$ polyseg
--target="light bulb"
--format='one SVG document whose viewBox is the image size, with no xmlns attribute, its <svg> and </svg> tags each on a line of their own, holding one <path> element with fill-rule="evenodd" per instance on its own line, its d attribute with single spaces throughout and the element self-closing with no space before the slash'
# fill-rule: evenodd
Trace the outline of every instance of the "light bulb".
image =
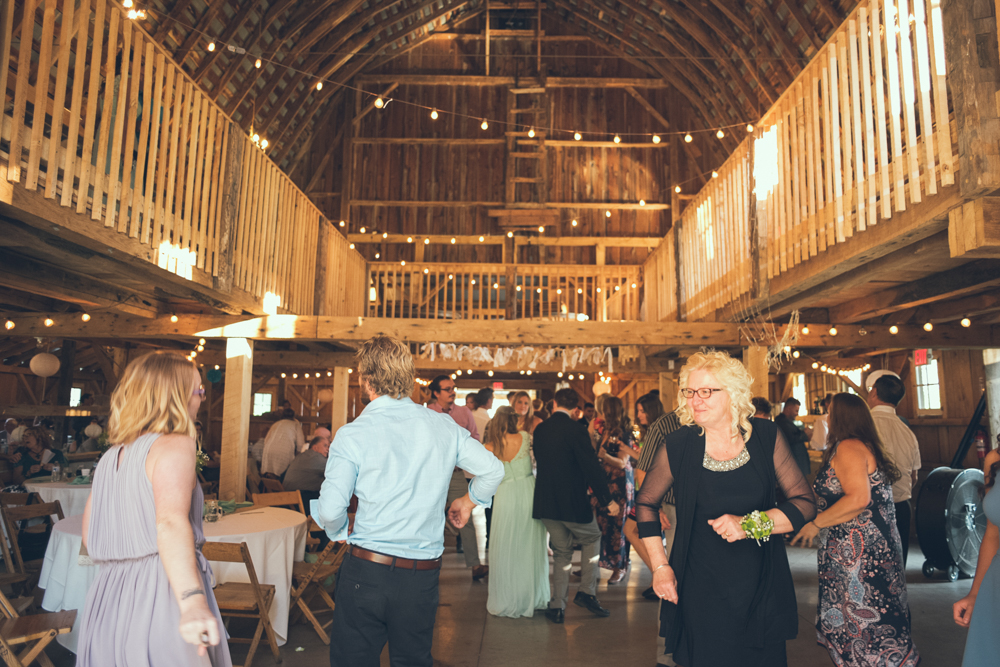
<svg viewBox="0 0 1000 667">
<path fill-rule="evenodd" d="M 725 134 L 723 130 L 721 129 L 719 129 L 716 134 L 717 138 L 721 139 L 724 138 Z"/>
<path fill-rule="evenodd" d="M 811 366 L 812 366 L 813 369 L 818 369 L 819 367 L 819 366 L 818 362 L 813 362 Z"/>
<path fill-rule="evenodd" d="M 479 238 L 479 242 L 483 242 L 485 241 L 485 237 L 484 236 L 480 236 Z"/>
<path fill-rule="evenodd" d="M 933 329 L 933 324 L 930 322 L 928 322 L 923 325 L 923 329 L 928 332 L 932 331 Z"/>
<path fill-rule="evenodd" d="M 387 232 L 383 232 L 382 236 L 384 240 L 385 239 L 386 239 L 388 235 Z"/>
<path fill-rule="evenodd" d="M 200 338 L 199 341 L 199 345 L 200 345 L 204 346 L 206 343 L 206 339 L 202 338 Z"/>
<path fill-rule="evenodd" d="M 134 20 L 139 17 L 138 16 L 138 12 L 134 9 L 130 9 L 127 14 L 128 18 L 132 20 Z"/>
<path fill-rule="evenodd" d="M 425 268 L 423 272 L 426 274 L 428 274 L 429 273 L 429 269 Z"/>
<path fill-rule="evenodd" d="M 681 193 L 681 188 L 678 184 L 674 189 L 675 193 Z"/>
<path fill-rule="evenodd" d="M 258 58 L 255 62 L 255 68 L 259 69 L 262 65 L 262 63 L 261 59 Z"/>
<path fill-rule="evenodd" d="M 346 226 L 346 222 L 343 220 L 342 219 L 339 223 L 340 228 L 341 227 L 345 227 Z"/>
<path fill-rule="evenodd" d="M 712 174 L 712 178 L 714 179 L 719 177 L 719 176 L 718 172 L 713 170 Z"/>
<path fill-rule="evenodd" d="M 375 259 L 380 259 L 380 254 L 378 251 L 375 255 Z"/>
<path fill-rule="evenodd" d="M 746 127 L 748 133 L 752 133 L 754 131 L 754 127 L 752 124 L 748 124 Z"/>
<path fill-rule="evenodd" d="M 200 345 L 196 348 L 198 352 L 204 351 L 204 346 L 202 345 Z"/>
<path fill-rule="evenodd" d="M 89 322 L 91 318 L 90 314 L 84 312 L 81 316 L 82 321 L 85 322 Z"/>
<path fill-rule="evenodd" d="M 425 238 L 424 240 L 424 244 L 427 245 L 430 243 L 429 238 Z"/>
<path fill-rule="evenodd" d="M 375 107 L 380 109 L 384 107 L 385 106 L 385 102 L 381 96 L 377 97 L 374 103 Z"/>
<path fill-rule="evenodd" d="M 606 213 L 606 217 L 608 218 L 612 217 L 610 216 L 612 215 L 610 210 L 607 210 Z"/>
<path fill-rule="evenodd" d="M 355 244 L 353 243 L 352 242 L 349 246 L 350 249 L 355 249 Z"/>
<path fill-rule="evenodd" d="M 216 47 L 214 41 L 209 43 L 207 48 L 209 52 L 214 52 Z"/>
<path fill-rule="evenodd" d="M 557 377 L 562 378 L 564 374 L 562 373 L 564 372 L 558 372 L 557 375 Z"/>
<path fill-rule="evenodd" d="M 579 141 L 583 138 L 582 137 L 581 133 L 577 132 L 575 132 L 574 135 L 574 140 Z"/>
<path fill-rule="evenodd" d="M 535 136 L 535 131 L 533 127 L 530 127 L 528 133 L 528 137 L 530 138 L 534 138 Z"/>
<path fill-rule="evenodd" d="M 452 244 L 456 244 L 456 238 L 452 237 L 450 243 Z"/>
<path fill-rule="evenodd" d="M 5 328 L 6 330 L 10 330 L 14 329 L 16 325 L 15 324 L 12 320 L 6 320 L 5 324 Z"/>
<path fill-rule="evenodd" d="M 439 115 L 437 110 L 433 108 L 430 114 L 431 119 L 434 120 L 438 119 Z"/>
<path fill-rule="evenodd" d="M 644 199 L 640 199 L 639 201 L 639 205 L 641 206 L 645 206 L 645 201 Z"/>
<path fill-rule="evenodd" d="M 401 260 L 401 266 L 405 266 L 406 264 L 405 260 Z"/>
<path fill-rule="evenodd" d="M 810 331 L 809 327 L 808 326 L 804 326 L 802 329 L 802 333 L 806 335 L 808 335 Z"/>
<path fill-rule="evenodd" d="M 545 229 L 544 226 L 539 226 L 538 229 L 539 233 L 544 233 Z"/>
<path fill-rule="evenodd" d="M 687 143 L 691 143 L 693 140 L 693 138 L 691 134 L 686 134 L 683 140 Z"/>
<path fill-rule="evenodd" d="M 838 332 L 836 328 L 835 327 L 831 327 L 829 330 L 829 335 L 834 336 L 836 336 Z"/>
<path fill-rule="evenodd" d="M 971 326 L 971 320 L 968 318 L 963 318 L 960 322 L 961 326 L 967 328 Z"/>
<path fill-rule="evenodd" d="M 129 9 L 133 7 L 133 1 L 131 0 L 123 0 L 123 7 L 127 9 Z"/>
<path fill-rule="evenodd" d="M 487 373 L 489 377 L 493 377 L 494 373 L 494 371 L 490 370 Z"/>
<path fill-rule="evenodd" d="M 264 139 L 262 139 L 261 142 L 261 149 L 266 149 L 269 144 L 268 140 Z"/>
<path fill-rule="evenodd" d="M 655 145 L 660 143 L 660 139 L 659 135 L 654 134 L 652 137 L 652 141 Z"/>
<path fill-rule="evenodd" d="M 616 134 L 613 140 L 615 144 L 619 144 L 621 141 L 621 140 L 620 136 Z"/>
<path fill-rule="evenodd" d="M 176 315 L 171 315 L 170 320 L 172 323 L 176 323 L 178 320 L 178 316 Z"/>
<path fill-rule="evenodd" d="M 574 375 L 572 374 L 571 373 L 568 377 L 569 380 L 573 380 L 574 379 Z"/>
<path fill-rule="evenodd" d="M 259 134 L 256 133 L 251 136 L 252 140 L 255 144 L 260 142 L 260 138 Z"/>
<path fill-rule="evenodd" d="M 577 227 L 578 225 L 578 221 L 575 219 L 573 219 L 571 223 L 571 224 L 573 227 Z"/>
<path fill-rule="evenodd" d="M 332 377 L 332 371 L 328 371 L 327 374 L 328 377 Z"/>
<path fill-rule="evenodd" d="M 792 354 L 793 358 L 797 358 L 796 359 L 800 357 L 800 353 L 798 350 L 794 350 Z"/>
<path fill-rule="evenodd" d="M 292 376 L 293 379 L 297 379 L 298 375 L 297 373 L 293 373 Z"/>
<path fill-rule="evenodd" d="M 489 126 L 487 121 L 484 117 L 480 126 L 482 130 L 487 130 Z"/>
<path fill-rule="evenodd" d="M 413 241 L 412 237 L 407 237 L 407 243 L 412 243 Z"/>
<path fill-rule="evenodd" d="M 507 233 L 507 237 L 510 238 L 514 237 L 513 236 L 513 232 L 512 231 L 508 231 Z"/>
</svg>

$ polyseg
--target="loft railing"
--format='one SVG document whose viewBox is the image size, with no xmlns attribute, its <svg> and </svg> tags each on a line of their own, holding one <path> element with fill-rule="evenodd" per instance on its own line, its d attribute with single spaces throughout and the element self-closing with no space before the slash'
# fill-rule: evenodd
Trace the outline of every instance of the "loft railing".
<svg viewBox="0 0 1000 667">
<path fill-rule="evenodd" d="M 943 24 L 940 0 L 876 0 L 860 3 L 728 160 L 689 203 L 683 213 L 673 242 L 679 245 L 676 262 L 672 243 L 664 243 L 645 263 L 647 275 L 661 275 L 672 264 L 676 272 L 671 282 L 659 279 L 649 305 L 649 319 L 699 319 L 743 301 L 749 304 L 755 278 L 770 280 L 824 256 L 827 251 L 878 225 L 893 225 L 893 217 L 938 194 L 941 187 L 954 184 L 957 165 L 954 134 L 949 119 Z"/>
<path fill-rule="evenodd" d="M 529 319 L 610 321 L 639 320 L 643 269 L 638 266 L 601 266 L 407 263 L 370 263 L 369 317 L 441 319 Z"/>
<path fill-rule="evenodd" d="M 7 150 L 6 179 L 78 213 L 73 228 L 95 238 L 110 231 L 148 247 L 151 261 L 190 279 L 204 281 L 232 272 L 232 286 L 260 302 L 269 294 L 288 312 L 313 315 L 318 243 L 328 244 L 318 255 L 332 267 L 327 276 L 326 314 L 363 314 L 365 262 L 338 234 L 319 234 L 325 219 L 303 192 L 241 131 L 122 9 L 104 0 L 46 0 L 5 1 L 0 22 L 0 89 L 6 94 L 1 146 Z M 345 296 L 340 284 L 353 278 L 356 295 Z M 239 200 L 227 202 L 227 185 Z"/>
</svg>

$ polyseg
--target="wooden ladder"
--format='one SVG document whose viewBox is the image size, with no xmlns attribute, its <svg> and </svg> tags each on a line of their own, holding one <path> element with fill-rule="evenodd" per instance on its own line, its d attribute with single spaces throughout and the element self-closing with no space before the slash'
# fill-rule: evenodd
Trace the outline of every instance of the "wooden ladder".
<svg viewBox="0 0 1000 667">
<path fill-rule="evenodd" d="M 544 207 L 546 203 L 546 191 L 547 155 L 545 143 L 548 120 L 548 99 L 545 87 L 508 88 L 507 105 L 507 121 L 506 182 L 505 201 L 508 208 L 523 207 L 527 208 Z"/>
</svg>

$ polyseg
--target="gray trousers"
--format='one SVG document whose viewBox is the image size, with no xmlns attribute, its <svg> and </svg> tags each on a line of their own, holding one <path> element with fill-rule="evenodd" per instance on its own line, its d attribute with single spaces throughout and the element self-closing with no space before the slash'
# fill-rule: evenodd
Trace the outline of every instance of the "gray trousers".
<svg viewBox="0 0 1000 667">
<path fill-rule="evenodd" d="M 596 595 L 599 572 L 599 560 L 601 532 L 594 517 L 590 522 L 586 524 L 545 519 L 541 520 L 550 535 L 550 544 L 554 557 L 554 569 L 549 608 L 567 608 L 569 577 L 572 565 L 573 546 L 575 542 L 581 544 L 581 580 L 579 591 L 592 596 Z"/>
<path fill-rule="evenodd" d="M 463 548 L 463 553 L 467 567 L 472 568 L 480 565 L 479 555 L 475 527 L 471 518 L 460 531 Z M 470 480 L 466 479 L 463 471 L 456 469 L 450 483 L 447 501 L 448 508 L 454 500 L 467 494 Z"/>
</svg>

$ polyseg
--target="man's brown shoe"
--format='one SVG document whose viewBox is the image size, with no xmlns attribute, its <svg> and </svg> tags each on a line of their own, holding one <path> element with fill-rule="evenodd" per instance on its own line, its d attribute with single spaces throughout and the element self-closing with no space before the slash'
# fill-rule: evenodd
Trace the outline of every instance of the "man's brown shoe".
<svg viewBox="0 0 1000 667">
<path fill-rule="evenodd" d="M 473 581 L 478 581 L 488 575 L 489 570 L 488 566 L 484 565 L 480 565 L 474 567 L 472 571 L 472 577 Z"/>
</svg>

